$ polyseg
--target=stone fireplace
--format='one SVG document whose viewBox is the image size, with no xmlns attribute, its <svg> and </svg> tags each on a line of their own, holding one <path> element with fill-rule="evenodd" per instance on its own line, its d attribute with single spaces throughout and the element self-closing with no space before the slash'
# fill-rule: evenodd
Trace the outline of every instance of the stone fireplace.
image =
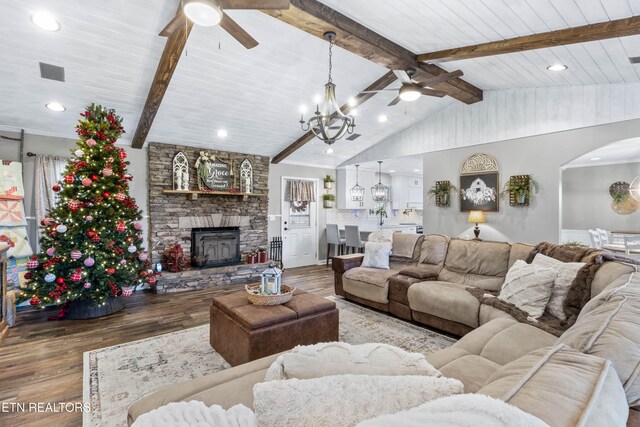
<svg viewBox="0 0 640 427">
<path fill-rule="evenodd" d="M 240 245 L 240 232 L 239 227 L 206 227 L 202 228 L 191 228 L 191 252 L 193 256 L 204 257 L 203 263 L 195 264 L 192 260 L 192 266 L 197 267 L 213 267 L 234 264 L 241 262 Z"/>
</svg>

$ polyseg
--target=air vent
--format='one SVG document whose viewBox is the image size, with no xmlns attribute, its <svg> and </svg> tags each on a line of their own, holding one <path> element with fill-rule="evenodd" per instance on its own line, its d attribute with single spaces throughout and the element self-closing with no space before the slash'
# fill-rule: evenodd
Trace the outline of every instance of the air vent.
<svg viewBox="0 0 640 427">
<path fill-rule="evenodd" d="M 350 136 L 345 139 L 351 141 L 352 141 L 360 137 L 362 135 L 360 134 L 354 134 L 350 135 Z"/>
<path fill-rule="evenodd" d="M 39 64 L 40 66 L 41 78 L 64 82 L 65 78 L 64 67 L 57 66 L 50 64 L 40 62 Z"/>
<path fill-rule="evenodd" d="M 636 56 L 638 57 L 629 57 L 629 60 L 631 64 L 640 64 L 640 56 Z"/>
</svg>

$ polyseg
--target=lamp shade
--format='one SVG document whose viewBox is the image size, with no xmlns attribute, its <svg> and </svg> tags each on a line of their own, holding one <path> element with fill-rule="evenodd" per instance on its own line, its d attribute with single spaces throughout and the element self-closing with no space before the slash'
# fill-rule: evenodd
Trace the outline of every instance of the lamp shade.
<svg viewBox="0 0 640 427">
<path fill-rule="evenodd" d="M 629 188 L 629 192 L 633 199 L 634 199 L 638 202 L 640 202 L 640 176 L 637 176 L 631 183 Z"/>
<path fill-rule="evenodd" d="M 473 210 L 469 212 L 468 223 L 483 223 L 485 222 L 484 213 L 485 212 L 477 210 Z"/>
</svg>

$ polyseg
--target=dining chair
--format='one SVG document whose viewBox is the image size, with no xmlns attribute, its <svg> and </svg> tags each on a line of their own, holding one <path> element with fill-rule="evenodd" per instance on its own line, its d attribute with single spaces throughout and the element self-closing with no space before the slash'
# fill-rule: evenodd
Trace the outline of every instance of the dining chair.
<svg viewBox="0 0 640 427">
<path fill-rule="evenodd" d="M 345 229 L 346 247 L 348 252 L 350 249 L 354 252 L 362 252 L 364 249 L 364 243 L 361 239 L 359 228 L 359 226 L 355 225 L 345 225 Z"/>
<path fill-rule="evenodd" d="M 625 252 L 625 247 L 624 242 L 620 240 L 616 241 L 610 237 L 610 233 L 606 230 L 598 228 L 596 228 L 596 232 L 597 232 L 600 239 L 601 248 L 604 249 L 616 252 Z"/>
<path fill-rule="evenodd" d="M 602 244 L 601 239 L 599 234 L 596 230 L 590 229 L 588 231 L 590 236 L 591 244 L 592 248 L 598 249 L 602 249 Z"/>
<path fill-rule="evenodd" d="M 346 243 L 346 239 L 340 237 L 340 233 L 337 224 L 326 224 L 327 244 L 327 259 L 326 264 L 328 267 L 330 258 L 331 248 L 332 244 L 335 248 L 335 252 L 336 256 L 341 254 L 343 247 Z"/>
<path fill-rule="evenodd" d="M 636 236 L 628 235 L 623 236 L 625 255 L 636 258 L 640 258 L 640 235 L 634 235 Z"/>
</svg>

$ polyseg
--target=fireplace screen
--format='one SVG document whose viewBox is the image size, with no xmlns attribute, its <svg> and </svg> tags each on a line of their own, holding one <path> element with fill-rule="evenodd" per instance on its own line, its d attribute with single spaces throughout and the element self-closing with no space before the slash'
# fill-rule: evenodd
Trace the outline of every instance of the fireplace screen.
<svg viewBox="0 0 640 427">
<path fill-rule="evenodd" d="M 241 259 L 240 252 L 240 239 L 238 227 L 213 227 L 209 228 L 193 228 L 191 232 L 191 245 L 192 265 L 195 267 L 212 267 L 239 263 Z"/>
</svg>

